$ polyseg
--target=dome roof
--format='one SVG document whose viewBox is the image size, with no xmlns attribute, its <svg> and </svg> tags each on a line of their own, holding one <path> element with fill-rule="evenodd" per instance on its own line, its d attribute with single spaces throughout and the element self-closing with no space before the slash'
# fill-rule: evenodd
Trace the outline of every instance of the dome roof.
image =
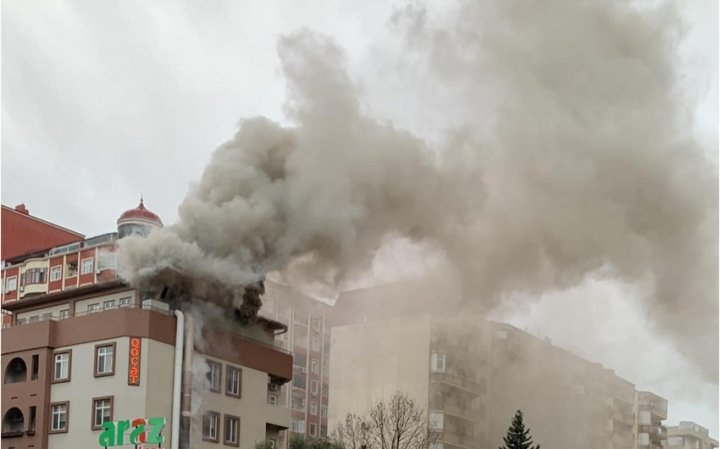
<svg viewBox="0 0 720 449">
<path fill-rule="evenodd" d="M 141 197 L 139 207 L 125 211 L 117 221 L 117 225 L 121 225 L 125 223 L 136 222 L 140 222 L 152 224 L 162 227 L 163 223 L 157 215 L 149 210 L 145 207 L 143 199 Z"/>
</svg>

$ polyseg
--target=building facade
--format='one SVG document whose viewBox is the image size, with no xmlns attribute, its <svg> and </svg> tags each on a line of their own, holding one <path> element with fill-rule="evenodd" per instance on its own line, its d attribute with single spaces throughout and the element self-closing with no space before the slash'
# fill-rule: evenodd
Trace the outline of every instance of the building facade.
<svg viewBox="0 0 720 449">
<path fill-rule="evenodd" d="M 714 449 L 718 447 L 718 441 L 710 437 L 707 429 L 693 422 L 687 421 L 681 421 L 678 426 L 667 426 L 667 437 L 663 442 L 663 447 L 669 449 Z"/>
<path fill-rule="evenodd" d="M 117 240 L 126 235 L 144 235 L 163 223 L 142 204 L 124 213 L 118 221 L 118 232 L 39 251 L 6 261 L 3 268 L 3 311 L 9 319 L 2 329 L 2 449 L 100 447 L 144 442 L 143 447 L 158 447 L 157 438 L 162 437 L 162 447 L 229 447 L 252 448 L 257 442 L 268 441 L 276 447 L 286 447 L 291 412 L 279 399 L 279 390 L 293 378 L 292 353 L 276 345 L 275 338 L 288 330 L 284 324 L 260 316 L 245 325 L 230 320 L 216 323 L 203 317 L 203 328 L 193 325 L 193 311 L 182 314 L 171 309 L 171 305 L 129 287 L 116 275 L 113 254 Z M 173 431 L 179 434 L 173 442 Z"/>
</svg>

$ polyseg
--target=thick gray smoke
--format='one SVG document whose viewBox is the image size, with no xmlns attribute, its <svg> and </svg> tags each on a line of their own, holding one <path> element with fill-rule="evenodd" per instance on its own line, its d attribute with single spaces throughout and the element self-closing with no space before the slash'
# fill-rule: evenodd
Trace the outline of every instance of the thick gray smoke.
<svg viewBox="0 0 720 449">
<path fill-rule="evenodd" d="M 647 311 L 713 379 L 717 369 L 717 171 L 690 135 L 690 106 L 684 103 L 674 66 L 680 26 L 672 8 L 664 6 L 636 10 L 625 2 L 468 2 L 439 19 L 417 6 L 399 10 L 392 20 L 408 51 L 441 91 L 455 98 L 460 126 L 448 132 L 442 146 L 433 148 L 412 135 L 364 114 L 357 91 L 345 69 L 342 51 L 328 38 L 305 30 L 279 39 L 278 50 L 287 84 L 287 127 L 264 118 L 243 119 L 234 138 L 216 150 L 198 185 L 193 186 L 179 209 L 180 222 L 144 239 L 125 239 L 120 246 L 126 279 L 142 289 L 170 285 L 190 296 L 215 296 L 239 306 L 245 287 L 268 272 L 297 264 L 309 275 L 335 283 L 365 270 L 387 236 L 401 236 L 435 247 L 460 274 L 468 306 L 493 307 L 510 291 L 538 292 L 572 286 L 597 271 L 645 285 Z"/>
</svg>

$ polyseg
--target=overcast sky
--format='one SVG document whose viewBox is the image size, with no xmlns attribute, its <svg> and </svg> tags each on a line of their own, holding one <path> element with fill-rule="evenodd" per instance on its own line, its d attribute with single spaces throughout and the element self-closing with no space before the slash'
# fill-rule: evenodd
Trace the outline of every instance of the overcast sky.
<svg viewBox="0 0 720 449">
<path fill-rule="evenodd" d="M 91 236 L 113 230 L 119 213 L 136 205 L 142 193 L 148 206 L 170 224 L 177 218 L 176 209 L 191 183 L 198 178 L 213 149 L 232 136 L 239 118 L 260 115 L 283 121 L 284 87 L 276 51 L 277 36 L 304 26 L 334 36 L 347 52 L 351 74 L 360 83 L 366 108 L 430 140 L 440 126 L 432 112 L 411 107 L 415 92 L 401 78 L 386 76 L 378 63 L 393 47 L 386 23 L 396 2 L 359 0 L 298 2 L 293 0 L 252 2 L 220 1 L 53 1 L 10 0 L 2 2 L 2 203 L 11 206 L 24 202 L 33 214 Z M 671 420 L 694 419 L 717 433 L 717 385 L 699 385 L 689 390 L 674 380 L 673 374 L 688 367 L 676 364 L 661 377 L 663 361 L 676 355 L 645 325 L 641 313 L 620 302 L 598 311 L 593 323 L 578 323 L 578 329 L 548 330 L 544 317 L 552 315 L 554 306 L 577 296 L 609 295 L 620 299 L 627 293 L 624 285 L 596 285 L 591 280 L 574 291 L 547 297 L 532 306 L 506 309 L 500 315 L 536 333 L 549 335 L 593 360 L 603 362 L 643 388 L 654 388 L 671 400 Z M 717 0 L 691 0 L 683 7 L 689 34 L 681 49 L 687 95 L 697 99 L 696 134 L 717 161 Z M 636 353 L 610 350 L 628 345 L 655 350 L 633 368 L 624 355 Z M 600 334 L 615 333 L 617 341 L 594 339 L 579 345 L 575 336 L 589 326 Z"/>
</svg>

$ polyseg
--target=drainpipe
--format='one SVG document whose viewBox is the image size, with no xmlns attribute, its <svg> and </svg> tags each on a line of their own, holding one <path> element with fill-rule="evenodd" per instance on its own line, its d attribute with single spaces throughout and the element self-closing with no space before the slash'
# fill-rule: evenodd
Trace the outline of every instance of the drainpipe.
<svg viewBox="0 0 720 449">
<path fill-rule="evenodd" d="M 192 415 L 192 364 L 194 344 L 194 322 L 192 314 L 187 314 L 185 321 L 185 344 L 183 350 L 184 354 L 183 359 L 183 369 L 181 399 L 181 423 L 182 431 L 180 448 L 185 449 L 190 449 L 190 431 Z"/>
<path fill-rule="evenodd" d="M 173 386 L 172 419 L 172 424 L 171 449 L 179 449 L 180 414 L 182 383 L 182 379 L 184 336 L 184 325 L 185 321 L 183 312 L 175 309 L 174 313 L 176 317 L 176 331 L 175 346 L 174 363 Z"/>
</svg>

